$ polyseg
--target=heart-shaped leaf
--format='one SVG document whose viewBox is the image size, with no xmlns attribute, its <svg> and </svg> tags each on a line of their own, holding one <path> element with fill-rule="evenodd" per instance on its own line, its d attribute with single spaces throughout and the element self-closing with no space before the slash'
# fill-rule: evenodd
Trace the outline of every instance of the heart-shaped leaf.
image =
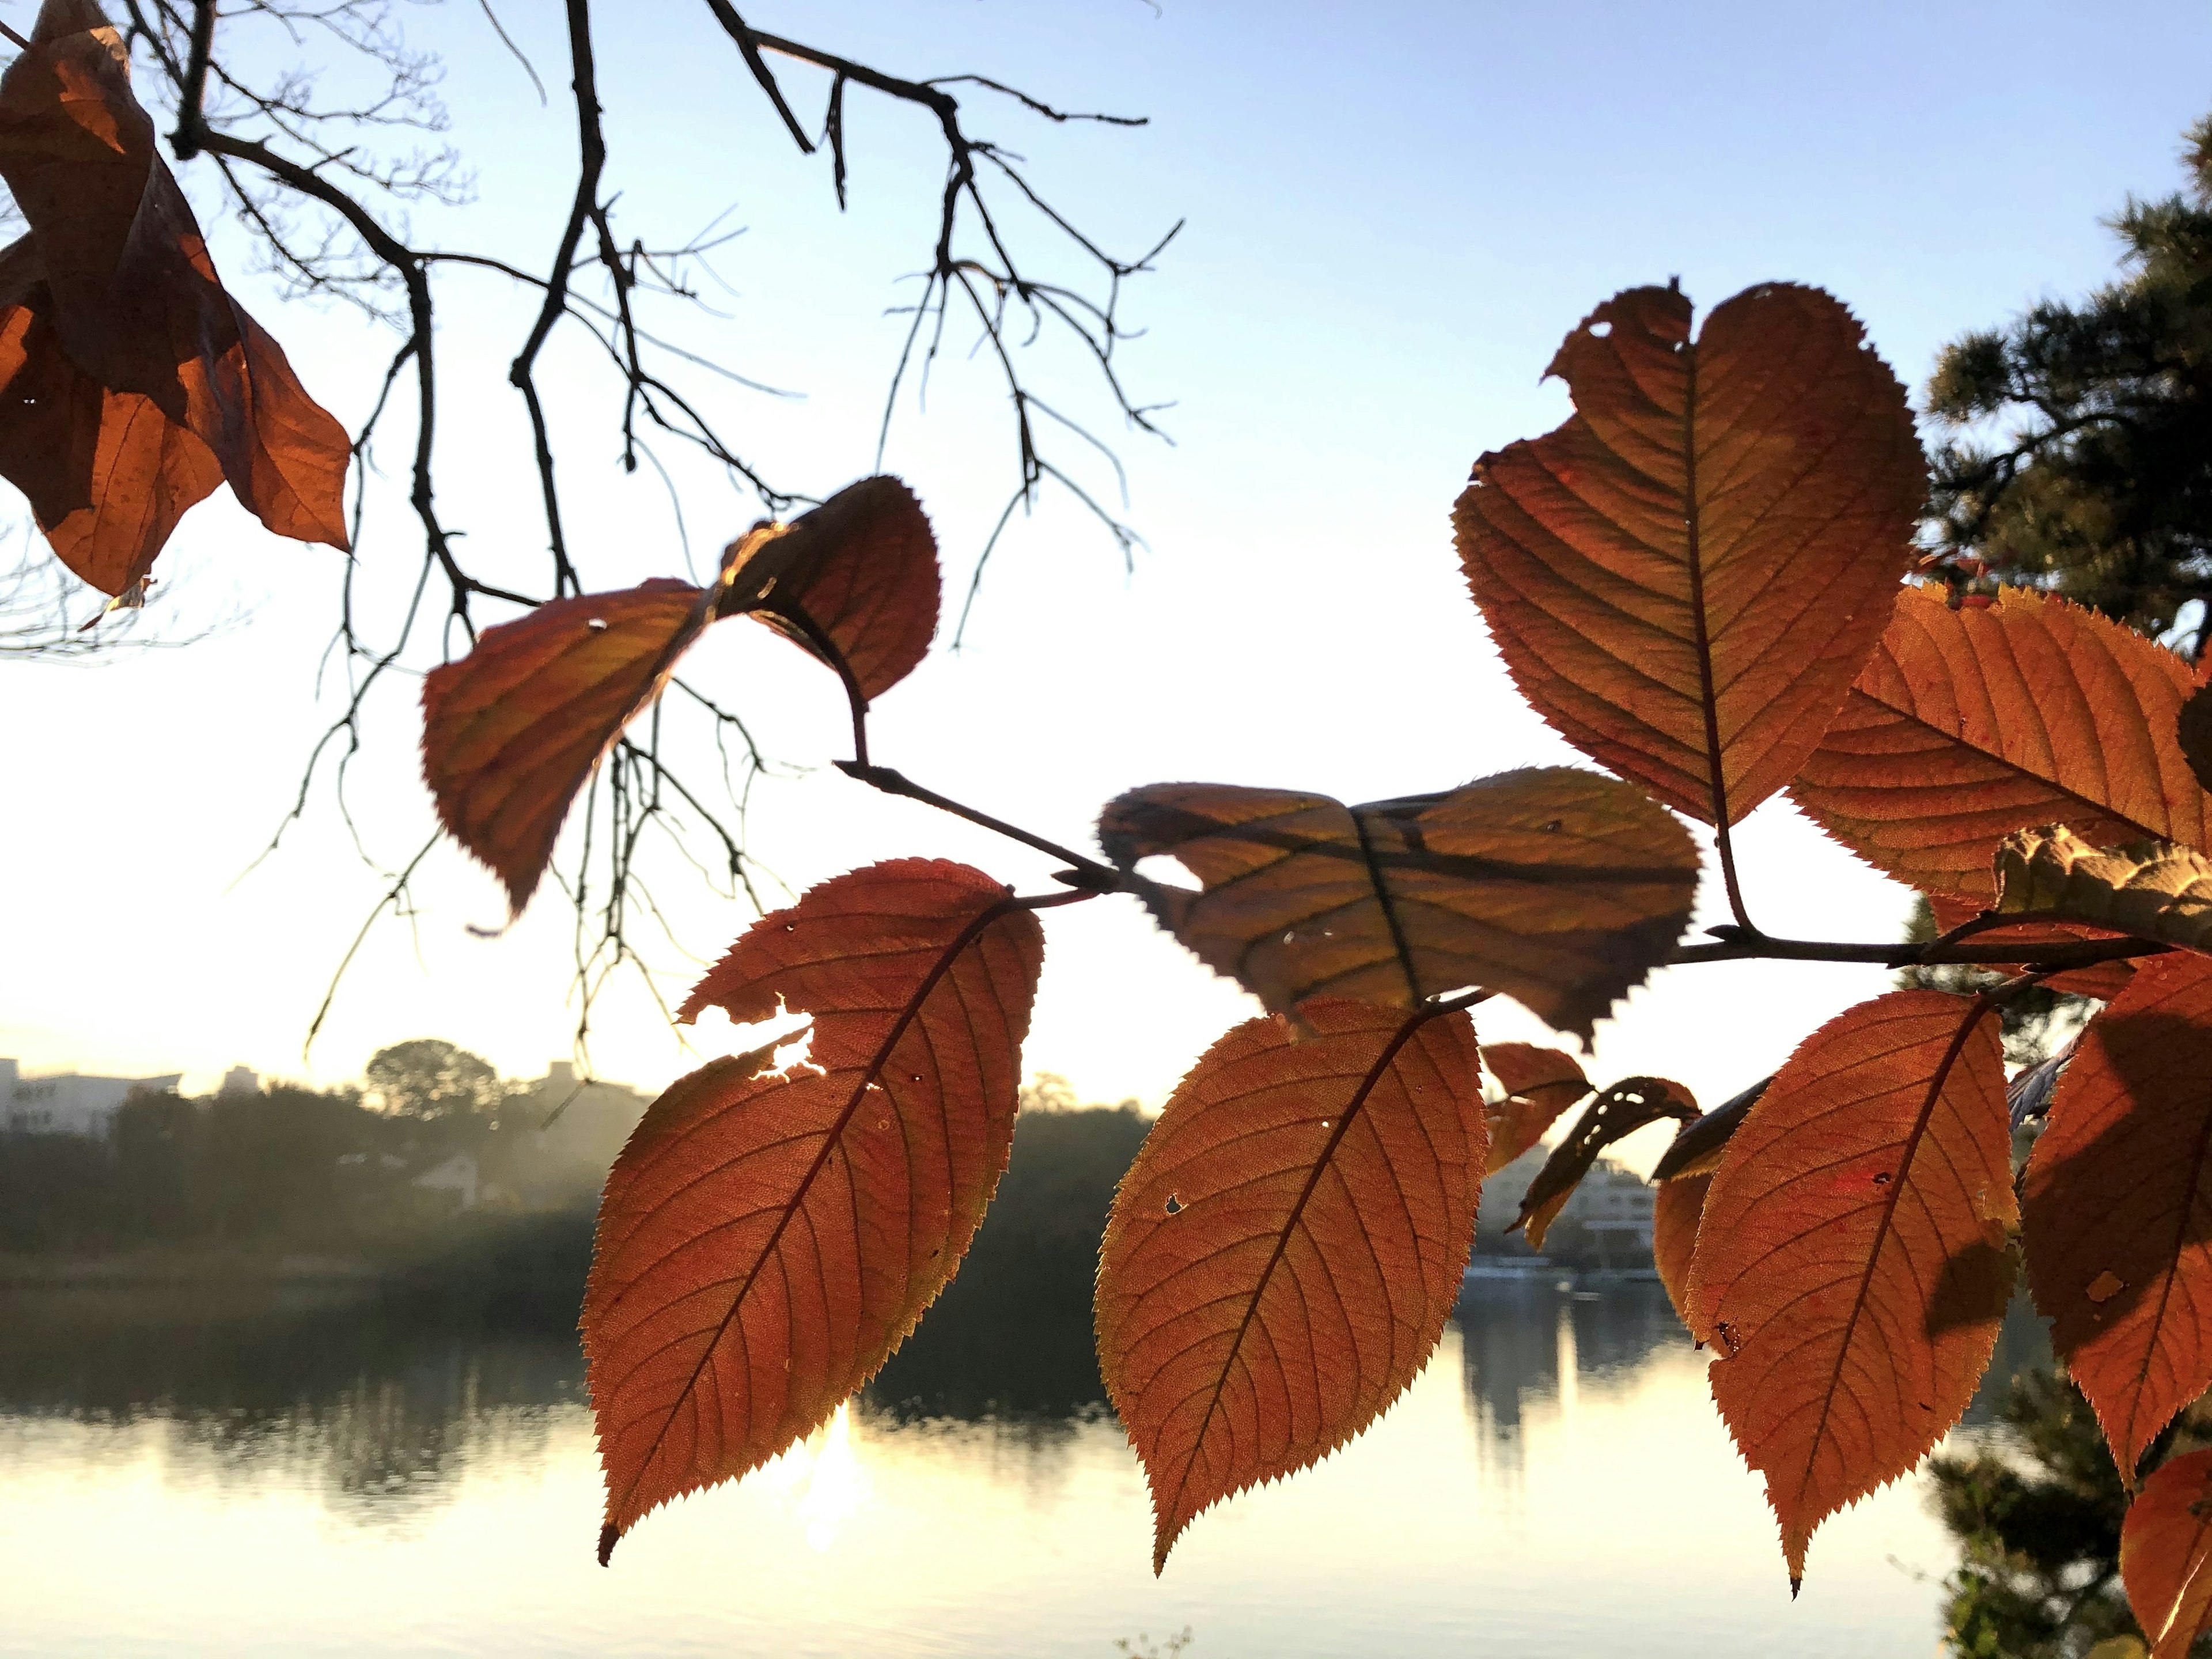
<svg viewBox="0 0 2212 1659">
<path fill-rule="evenodd" d="M 1273 1011 L 1290 1012 L 1314 996 L 1342 996 L 1408 1009 L 1428 996 L 1480 984 L 1515 997 L 1554 1026 L 1588 1036 L 1594 1022 L 1667 954 L 1687 924 L 1697 879 L 1697 851 L 1681 825 L 1632 787 L 1576 769 L 1540 769 L 1498 775 L 1449 793 L 1348 807 L 1327 796 L 1218 785 L 1166 783 L 1137 789 L 1109 804 L 1099 825 L 1100 844 L 1125 872 L 1152 856 L 1170 854 L 1204 885 L 1202 893 L 1145 882 L 1139 889 L 1158 920 L 1210 968 L 1240 982 Z"/>
<path fill-rule="evenodd" d="M 1459 549 L 1471 590 L 1522 693 L 1568 740 L 1679 810 L 1710 822 L 1735 822 L 1790 779 L 1813 749 L 1885 627 L 1926 490 L 1926 471 L 1903 389 L 1844 306 L 1817 289 L 1764 283 L 1720 305 L 1692 343 L 1691 302 L 1675 289 L 1631 289 L 1601 305 L 1568 337 L 1547 373 L 1565 379 L 1577 413 L 1553 433 L 1481 457 L 1454 511 Z"/>
<path fill-rule="evenodd" d="M 825 882 L 749 930 L 691 994 L 683 1017 L 717 1006 L 740 1024 L 811 1014 L 807 1061 L 784 1073 L 762 1073 L 763 1054 L 714 1062 L 678 1083 L 651 1108 L 618 1158 L 604 1192 L 581 1326 L 608 1498 L 600 1559 L 641 1516 L 670 1498 L 754 1470 L 820 1425 L 879 1368 L 955 1272 L 994 1189 L 1011 1149 L 1021 1056 L 1043 948 L 1036 920 L 981 871 L 939 861 L 901 860 Z"/>
</svg>

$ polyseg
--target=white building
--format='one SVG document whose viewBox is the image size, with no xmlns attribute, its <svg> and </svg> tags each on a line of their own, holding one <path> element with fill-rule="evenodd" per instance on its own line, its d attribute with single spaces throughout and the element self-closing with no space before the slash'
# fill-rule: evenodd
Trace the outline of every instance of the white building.
<svg viewBox="0 0 2212 1659">
<path fill-rule="evenodd" d="M 65 1133 L 95 1136 L 105 1135 L 116 1111 L 131 1095 L 140 1092 L 161 1093 L 176 1090 L 182 1073 L 135 1079 L 107 1078 L 69 1074 L 24 1079 L 16 1059 L 0 1058 L 0 1130 L 23 1133 Z"/>
</svg>

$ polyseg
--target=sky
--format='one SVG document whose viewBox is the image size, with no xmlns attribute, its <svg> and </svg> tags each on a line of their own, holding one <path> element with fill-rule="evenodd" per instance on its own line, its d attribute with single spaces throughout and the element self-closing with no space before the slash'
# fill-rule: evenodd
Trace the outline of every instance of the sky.
<svg viewBox="0 0 2212 1659">
<path fill-rule="evenodd" d="M 1140 129 L 1053 125 L 970 86 L 964 107 L 1103 246 L 1140 252 L 1179 222 L 1125 299 L 1118 368 L 1173 441 L 1116 429 L 1083 366 L 1048 339 L 1024 372 L 1112 441 L 1144 542 L 1126 567 L 1120 551 L 1064 496 L 1017 520 L 989 566 L 962 649 L 949 621 L 1012 478 L 1003 388 L 956 328 L 928 387 L 899 409 L 884 460 L 933 515 L 948 575 L 948 626 L 923 667 L 878 702 L 875 756 L 917 780 L 1080 847 L 1100 805 L 1125 788 L 1176 779 L 1292 787 L 1363 801 L 1579 757 L 1520 702 L 1466 598 L 1448 510 L 1477 454 L 1556 425 L 1565 391 L 1539 380 L 1561 335 L 1618 288 L 1678 276 L 1701 308 L 1773 277 L 1828 287 L 1916 390 L 1945 340 L 2112 275 L 2114 244 L 2100 216 L 2177 185 L 2179 132 L 2208 102 L 2212 9 L 2181 5 L 1385 4 L 1354 9 L 1235 0 L 854 0 L 748 8 L 756 24 L 900 73 L 986 75 L 1063 106 L 1148 118 Z M 356 933 L 434 823 L 416 769 L 416 679 L 374 701 L 349 777 L 351 830 L 325 774 L 269 857 L 310 748 L 337 709 L 318 676 L 338 603 L 341 560 L 268 535 L 224 497 L 197 510 L 167 556 L 141 635 L 180 648 L 118 653 L 85 665 L 0 659 L 0 1051 L 31 1071 L 181 1072 L 209 1087 L 228 1065 L 331 1085 L 384 1043 L 443 1036 L 536 1077 L 574 1042 L 572 920 L 556 891 L 501 932 L 496 884 L 450 846 L 425 860 L 410 914 L 368 934 L 311 1050 L 303 1042 Z M 873 471 L 881 400 L 933 228 L 942 155 L 928 118 L 853 90 L 851 209 L 841 216 L 824 161 L 798 155 L 702 7 L 600 9 L 602 94 L 619 229 L 675 244 L 717 220 L 743 230 L 696 279 L 710 313 L 663 310 L 684 343 L 792 395 L 687 382 L 760 468 L 812 495 Z M 741 622 L 715 629 L 686 677 L 738 709 L 793 775 L 763 781 L 749 804 L 749 845 L 793 889 L 884 857 L 963 858 L 1030 891 L 1052 861 L 839 776 L 845 715 L 834 683 L 787 644 Z M 1054 911 L 1025 1068 L 1065 1074 L 1085 1099 L 1162 1100 L 1215 1036 L 1255 1010 L 1157 931 L 1131 900 Z M 528 77 L 471 6 L 404 9 L 410 36 L 445 58 L 450 137 L 474 173 L 473 198 L 410 211 L 419 240 L 542 264 L 574 184 L 564 52 L 550 8 L 503 20 L 554 95 L 542 108 Z M 665 481 L 619 466 L 618 392 L 578 340 L 556 337 L 543 373 L 587 587 L 705 569 L 759 512 L 713 470 L 658 448 Z M 1656 1072 L 1714 1104 L 1776 1065 L 1824 1019 L 1880 992 L 1881 969 L 1733 963 L 1662 972 L 1598 1029 L 1598 1079 Z M 441 507 L 471 557 L 520 585 L 544 586 L 544 528 L 506 367 L 532 306 L 501 278 L 441 274 Z M 1814 937 L 1894 938 L 1909 899 L 1776 800 L 1739 830 L 1753 914 L 1770 930 Z M 312 388 L 349 426 L 369 407 L 392 337 L 343 306 L 284 299 L 198 165 L 184 169 L 216 258 Z M 656 1090 L 742 1035 L 672 1031 L 641 977 L 613 979 L 592 1011 L 589 1061 L 600 1074 Z M 641 936 L 672 1002 L 751 919 L 668 852 L 648 865 L 667 931 Z M 404 602 L 421 556 L 405 510 L 404 409 L 391 418 L 358 556 L 362 613 L 380 624 Z M 1516 1007 L 1486 1007 L 1485 1037 L 1550 1040 Z M 1114 475 L 1072 439 L 1054 453 L 1109 500 Z M 1073 275 L 1030 218 L 1006 211 L 1042 269 Z M 784 71 L 793 104 L 816 119 L 822 77 Z"/>
</svg>

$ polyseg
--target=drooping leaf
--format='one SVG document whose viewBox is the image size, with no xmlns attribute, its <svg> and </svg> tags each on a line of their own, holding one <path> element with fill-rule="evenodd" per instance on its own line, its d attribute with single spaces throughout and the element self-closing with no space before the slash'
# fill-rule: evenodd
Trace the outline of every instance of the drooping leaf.
<svg viewBox="0 0 2212 1659">
<path fill-rule="evenodd" d="M 1652 1249 L 1655 1267 L 1677 1316 L 1688 1324 L 1687 1294 L 1704 1201 L 1713 1178 L 1711 1173 L 1689 1176 L 1659 1182 L 1655 1194 Z"/>
<path fill-rule="evenodd" d="M 1534 1147 L 1559 1115 L 1590 1092 L 1591 1087 L 1577 1060 L 1560 1049 L 1512 1042 L 1484 1046 L 1483 1063 L 1506 1091 L 1504 1099 L 1486 1105 L 1489 1144 L 1486 1173 L 1493 1174 Z"/>
<path fill-rule="evenodd" d="M 2051 989 L 2109 1001 L 2125 988 L 2136 970 L 2132 960 L 2118 959 L 2063 969 L 2043 981 Z M 1976 945 L 2017 943 L 2024 946 L 2045 945 L 2055 939 L 2083 942 L 2110 939 L 2109 931 L 2063 921 L 2040 921 L 1984 929 L 1970 937 Z M 1978 901 L 1938 891 L 1927 895 L 1937 928 L 1944 934 L 1987 915 L 1989 907 Z M 1978 965 L 2005 975 L 2023 972 L 2028 964 L 2024 959 L 2014 963 L 1990 963 Z"/>
<path fill-rule="evenodd" d="M 485 630 L 469 656 L 433 670 L 423 680 L 422 769 L 447 830 L 504 882 L 514 915 L 521 913 L 544 872 L 572 800 L 624 727 L 658 696 L 678 660 L 710 620 L 712 591 L 665 578 L 628 590 L 547 603 L 519 619 Z"/>
<path fill-rule="evenodd" d="M 2039 1121 L 2047 1116 L 2054 1097 L 2057 1080 L 2072 1058 L 2079 1039 L 2069 1041 L 2061 1049 L 2016 1074 L 2008 1084 L 2007 1098 L 2010 1126 L 2016 1131 L 2031 1121 Z"/>
<path fill-rule="evenodd" d="M 1994 872 L 1999 891 L 1995 908 L 2000 913 L 2049 912 L 2115 933 L 2156 940 L 2198 951 L 2212 950 L 2212 860 L 2192 848 L 2159 844 L 2107 852 L 2094 847 L 2062 825 L 2016 832 L 2000 844 Z"/>
<path fill-rule="evenodd" d="M 1666 954 L 1687 923 L 1698 876 L 1696 850 L 1683 826 L 1633 788 L 1576 769 L 1536 769 L 1497 775 L 1452 792 L 1348 807 L 1327 796 L 1220 785 L 1163 783 L 1127 793 L 1104 809 L 1098 837 L 1109 857 L 1127 872 L 1150 856 L 1170 854 L 1201 883 L 1202 893 L 1146 883 L 1139 890 L 1160 922 L 1214 971 L 1238 981 L 1273 1012 L 1291 1011 L 1313 996 L 1343 996 L 1406 1009 L 1432 994 L 1480 984 L 1515 997 L 1556 1028 L 1583 1034 Z"/>
<path fill-rule="evenodd" d="M 1577 413 L 1550 434 L 1482 456 L 1454 511 L 1459 548 L 1468 583 L 1517 686 L 1547 721 L 1583 750 L 1680 811 L 1707 821 L 1739 819 L 1796 773 L 1875 644 L 1907 564 L 1927 476 L 1903 388 L 1844 307 L 1817 289 L 1763 283 L 1719 306 L 1692 343 L 1691 302 L 1675 289 L 1630 289 L 1601 305 L 1569 336 L 1547 372 L 1567 381 Z"/>
<path fill-rule="evenodd" d="M 1217 1041 L 1180 1085 L 1118 1190 L 1102 1250 L 1097 1300 L 1099 1360 L 1113 1404 L 1148 1474 L 1156 1517 L 1155 1571 L 1190 1519 L 1224 1497 L 1311 1465 L 1364 1430 L 1404 1390 L 1432 1351 L 1454 1304 L 1472 1243 L 1486 1149 L 1476 1044 L 1466 1014 L 1419 1019 L 1392 1009 L 1331 999 L 1307 1006 L 1310 1034 L 1299 1039 L 1280 1018 L 1255 1018 Z"/>
<path fill-rule="evenodd" d="M 821 658 L 826 646 L 843 659 L 864 699 L 877 697 L 910 672 L 927 655 L 939 614 L 940 577 L 934 539 L 927 518 L 912 492 L 895 477 L 876 476 L 854 483 L 788 525 L 760 524 L 727 550 L 731 595 L 720 614 L 748 612 Z"/>
<path fill-rule="evenodd" d="M 1655 1166 L 1650 1178 L 1656 1183 L 1717 1171 L 1729 1143 L 1773 1080 L 1771 1074 L 1735 1095 L 1721 1106 L 1683 1126 Z"/>
<path fill-rule="evenodd" d="M 691 994 L 682 1017 L 716 1006 L 742 1024 L 799 1012 L 812 1016 L 806 1062 L 781 1074 L 758 1072 L 759 1056 L 713 1062 L 678 1083 L 647 1111 L 607 1179 L 581 1322 L 608 1498 L 599 1558 L 645 1513 L 672 1498 L 753 1470 L 819 1425 L 878 1369 L 954 1273 L 1004 1169 L 1011 1145 L 1020 1058 L 1042 952 L 1038 924 L 981 871 L 912 859 L 878 865 L 824 883 L 750 929 Z"/>
<path fill-rule="evenodd" d="M 2172 1459 L 2153 1473 L 2129 1508 L 2121 1532 L 2119 1565 L 2130 1610 L 2152 1644 L 2149 1659 L 2185 1659 L 2197 1637 L 2212 1625 L 2212 1450 L 2197 1450 Z"/>
<path fill-rule="evenodd" d="M 2095 1409 L 2124 1479 L 2130 1480 L 2143 1452 L 2175 1413 L 2212 1384 L 2212 963 L 2191 952 L 2148 959 L 2128 989 L 2084 1030 L 2053 1093 L 2047 1127 L 2032 1154 L 2024 1181 L 2026 1253 L 2037 1308 L 2053 1322 L 2052 1345 Z"/>
<path fill-rule="evenodd" d="M 1668 1079 L 1639 1077 L 1617 1082 L 1599 1093 L 1564 1140 L 1555 1146 L 1525 1193 L 1513 1227 L 1523 1230 L 1531 1249 L 1540 1251 L 1549 1227 L 1605 1147 L 1652 1122 L 1668 1116 L 1687 1125 L 1698 1118 L 1698 1109 L 1688 1091 Z"/>
<path fill-rule="evenodd" d="M 2197 782 L 2173 737 L 2179 709 L 2191 689 L 2188 667 L 2172 653 L 2114 623 L 2062 600 L 2008 588 L 1989 609 L 1949 610 L 1937 589 L 1913 588 L 1899 601 L 1892 624 L 1838 717 L 1790 787 L 1791 797 L 1830 833 L 1884 872 L 1926 890 L 1986 902 L 1994 896 L 1990 867 L 1997 842 L 2015 829 L 2059 822 L 2100 846 L 2160 839 L 2212 851 L 2212 799 Z"/>
<path fill-rule="evenodd" d="M 218 467 L 242 503 L 276 534 L 347 546 L 343 491 L 350 452 L 343 428 L 305 393 L 278 346 L 220 285 L 190 208 L 156 150 L 154 125 L 131 93 L 127 50 L 92 0 L 46 0 L 27 48 L 0 76 L 0 169 L 30 229 L 6 254 L 12 270 L 0 330 L 22 348 L 5 400 L 12 404 L 0 470 L 33 497 L 42 528 L 64 527 L 56 550 L 84 580 L 118 593 L 141 577 L 210 466 Z M 161 495 L 139 505 L 122 493 L 141 477 Z"/>
<path fill-rule="evenodd" d="M 1705 1199 L 1688 1297 L 1692 1334 L 1720 1350 L 1710 1373 L 1713 1395 L 1745 1460 L 1765 1477 L 1794 1586 L 1802 1577 L 1808 1537 L 1820 1521 L 1909 1471 L 1962 1414 L 1991 1353 L 2013 1279 L 2007 1234 L 2015 1220 L 2002 1059 L 1995 1018 L 1973 1017 L 1982 1004 L 1939 993 L 1906 990 L 1858 1005 L 1814 1032 L 1795 1052 L 1736 1132 Z"/>
</svg>

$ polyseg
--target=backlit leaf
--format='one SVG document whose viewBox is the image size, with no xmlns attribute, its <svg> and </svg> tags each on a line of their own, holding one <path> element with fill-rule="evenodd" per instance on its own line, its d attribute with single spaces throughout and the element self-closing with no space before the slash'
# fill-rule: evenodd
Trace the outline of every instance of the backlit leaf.
<svg viewBox="0 0 2212 1659">
<path fill-rule="evenodd" d="M 1514 1227 L 1522 1228 L 1532 1249 L 1541 1250 L 1549 1227 L 1605 1147 L 1654 1121 L 1668 1116 L 1686 1124 L 1698 1119 L 1698 1110 L 1688 1091 L 1668 1079 L 1638 1077 L 1615 1083 L 1601 1092 L 1565 1138 L 1555 1146 L 1524 1194 Z"/>
<path fill-rule="evenodd" d="M 2197 1450 L 2172 1459 L 2153 1474 L 2129 1508 L 2121 1533 L 2119 1565 L 2130 1609 L 2152 1644 L 2149 1659 L 2185 1659 L 2197 1637 L 2212 1625 L 2212 1450 Z"/>
<path fill-rule="evenodd" d="M 1773 1080 L 1771 1075 L 1731 1097 L 1728 1102 L 1682 1127 L 1654 1167 L 1650 1178 L 1657 1183 L 1717 1171 L 1729 1141 Z"/>
<path fill-rule="evenodd" d="M 2124 1478 L 2129 1480 L 2149 1443 L 2181 1407 L 2212 1385 L 2212 962 L 2190 952 L 2146 960 L 2129 988 L 2084 1030 L 2054 1090 L 2046 1128 L 2030 1158 L 2024 1183 L 2027 1259 L 2036 1307 L 2052 1322 L 2052 1344 L 2094 1408 Z"/>
<path fill-rule="evenodd" d="M 2212 799 L 2197 782 L 2174 738 L 2178 713 L 2192 684 L 2180 659 L 2117 623 L 2060 599 L 2006 588 L 1989 609 L 1949 610 L 1937 588 L 1915 588 L 1899 599 L 1893 623 L 1832 726 L 1790 788 L 1793 799 L 1832 834 L 1883 872 L 1923 890 L 1987 902 L 1994 895 L 1990 866 L 1997 841 L 2018 828 L 2061 822 L 2098 846 L 2160 839 L 2212 851 Z"/>
<path fill-rule="evenodd" d="M 0 325 L 17 378 L 7 382 L 8 430 L 0 433 L 0 470 L 27 494 L 62 557 L 86 580 L 117 593 L 143 574 L 175 517 L 211 488 L 204 475 L 215 467 L 248 509 L 276 534 L 347 546 L 343 489 L 350 453 L 344 429 L 304 392 L 280 348 L 220 285 L 191 210 L 158 152 L 153 124 L 131 92 L 127 51 L 91 0 L 46 0 L 27 48 L 0 76 L 0 169 L 30 229 L 5 255 L 11 269 Z M 140 478 L 161 493 L 136 504 L 126 495 Z"/>
<path fill-rule="evenodd" d="M 1454 513 L 1467 580 L 1517 685 L 1544 718 L 1584 751 L 1688 815 L 1735 821 L 1790 780 L 1813 748 L 1884 629 L 1925 492 L 1925 468 L 1903 389 L 1844 306 L 1817 289 L 1764 283 L 1720 305 L 1692 344 L 1691 302 L 1674 289 L 1630 289 L 1601 305 L 1568 337 L 1547 372 L 1566 380 L 1577 414 L 1550 434 L 1482 456 Z"/>
<path fill-rule="evenodd" d="M 1328 999 L 1307 1006 L 1311 1034 L 1298 1039 L 1279 1018 L 1255 1018 L 1217 1041 L 1179 1085 L 1118 1190 L 1102 1250 L 1097 1299 L 1100 1364 L 1115 1407 L 1148 1474 L 1156 1516 L 1155 1571 L 1192 1517 L 1231 1493 L 1311 1465 L 1364 1430 L 1403 1391 L 1431 1354 L 1455 1300 L 1472 1243 L 1486 1148 L 1476 1042 L 1465 1013 L 1422 1019 L 1372 1006 Z"/>
<path fill-rule="evenodd" d="M 2136 971 L 2132 960 L 2121 959 L 2067 969 L 2050 975 L 2044 982 L 2052 989 L 2110 1001 L 2124 989 Z M 1971 936 L 1976 945 L 2017 942 L 2024 945 L 2046 943 L 2054 939 L 2084 941 L 2110 939 L 2109 931 L 2063 921 L 2041 921 L 1984 929 Z M 1984 902 L 1939 891 L 1927 895 L 1938 931 L 1946 933 L 1988 915 Z M 2007 975 L 2024 971 L 2027 964 L 2024 962 L 1983 963 L 1979 966 Z"/>
<path fill-rule="evenodd" d="M 431 671 L 422 687 L 424 774 L 447 832 L 501 878 L 519 915 L 541 878 L 572 800 L 625 726 L 656 697 L 684 652 L 708 623 L 711 591 L 665 578 L 625 591 L 550 602 L 512 622 L 486 629 L 469 656 Z"/>
<path fill-rule="evenodd" d="M 1126 872 L 1150 856 L 1170 854 L 1203 884 L 1202 893 L 1146 883 L 1141 893 L 1162 923 L 1214 971 L 1237 980 L 1274 1012 L 1291 1011 L 1313 996 L 1343 996 L 1405 1009 L 1431 995 L 1479 984 L 1515 997 L 1556 1028 L 1583 1034 L 1667 954 L 1688 921 L 1697 878 L 1697 852 L 1683 826 L 1634 789 L 1591 773 L 1540 768 L 1488 777 L 1449 793 L 1347 807 L 1328 796 L 1221 785 L 1163 783 L 1130 792 L 1107 805 L 1099 827 L 1101 846 Z"/>
<path fill-rule="evenodd" d="M 1504 1098 L 1485 1105 L 1489 1139 L 1486 1173 L 1494 1173 L 1533 1148 L 1559 1115 L 1590 1092 L 1591 1087 L 1577 1061 L 1563 1050 L 1512 1042 L 1484 1046 L 1483 1063 L 1506 1091 Z"/>
<path fill-rule="evenodd" d="M 757 1071 L 760 1056 L 713 1062 L 673 1085 L 647 1113 L 607 1179 L 581 1324 L 608 1499 L 599 1557 L 645 1513 L 675 1497 L 753 1470 L 818 1426 L 882 1365 L 956 1270 L 995 1187 L 1010 1151 L 1021 1054 L 1042 951 L 1037 921 L 978 870 L 918 859 L 881 864 L 823 883 L 750 929 L 691 994 L 683 1017 L 717 1006 L 741 1024 L 800 1013 L 812 1016 L 806 1061 L 781 1074 Z"/>
<path fill-rule="evenodd" d="M 1652 1249 L 1655 1267 L 1673 1307 L 1687 1325 L 1687 1293 L 1703 1205 L 1713 1177 L 1709 1172 L 1659 1182 L 1655 1194 Z"/>
<path fill-rule="evenodd" d="M 1857 1006 L 1818 1030 L 1796 1049 L 1735 1134 L 1705 1199 L 1689 1291 L 1691 1331 L 1720 1352 L 1709 1373 L 1714 1396 L 1745 1460 L 1765 1476 L 1794 1585 L 1802 1577 L 1808 1537 L 1820 1521 L 1907 1472 L 1962 1415 L 1991 1353 L 2014 1277 L 2007 1237 L 2015 1219 L 1997 1020 L 1972 1016 L 1980 1004 L 1939 993 L 1905 990 Z"/>
<path fill-rule="evenodd" d="M 927 517 L 912 492 L 895 477 L 876 476 L 854 483 L 788 525 L 761 524 L 728 550 L 731 594 L 720 614 L 746 611 L 820 657 L 825 642 L 844 661 L 865 699 L 872 699 L 901 680 L 926 657 L 939 615 L 940 579 L 934 538 Z"/>
<path fill-rule="evenodd" d="M 2197 951 L 2212 950 L 2212 860 L 2191 848 L 2156 844 L 2122 850 L 2100 850 L 2061 825 L 2014 833 L 2000 844 L 1995 865 L 1998 913 L 2049 912 L 2119 934 L 2164 942 Z"/>
</svg>

